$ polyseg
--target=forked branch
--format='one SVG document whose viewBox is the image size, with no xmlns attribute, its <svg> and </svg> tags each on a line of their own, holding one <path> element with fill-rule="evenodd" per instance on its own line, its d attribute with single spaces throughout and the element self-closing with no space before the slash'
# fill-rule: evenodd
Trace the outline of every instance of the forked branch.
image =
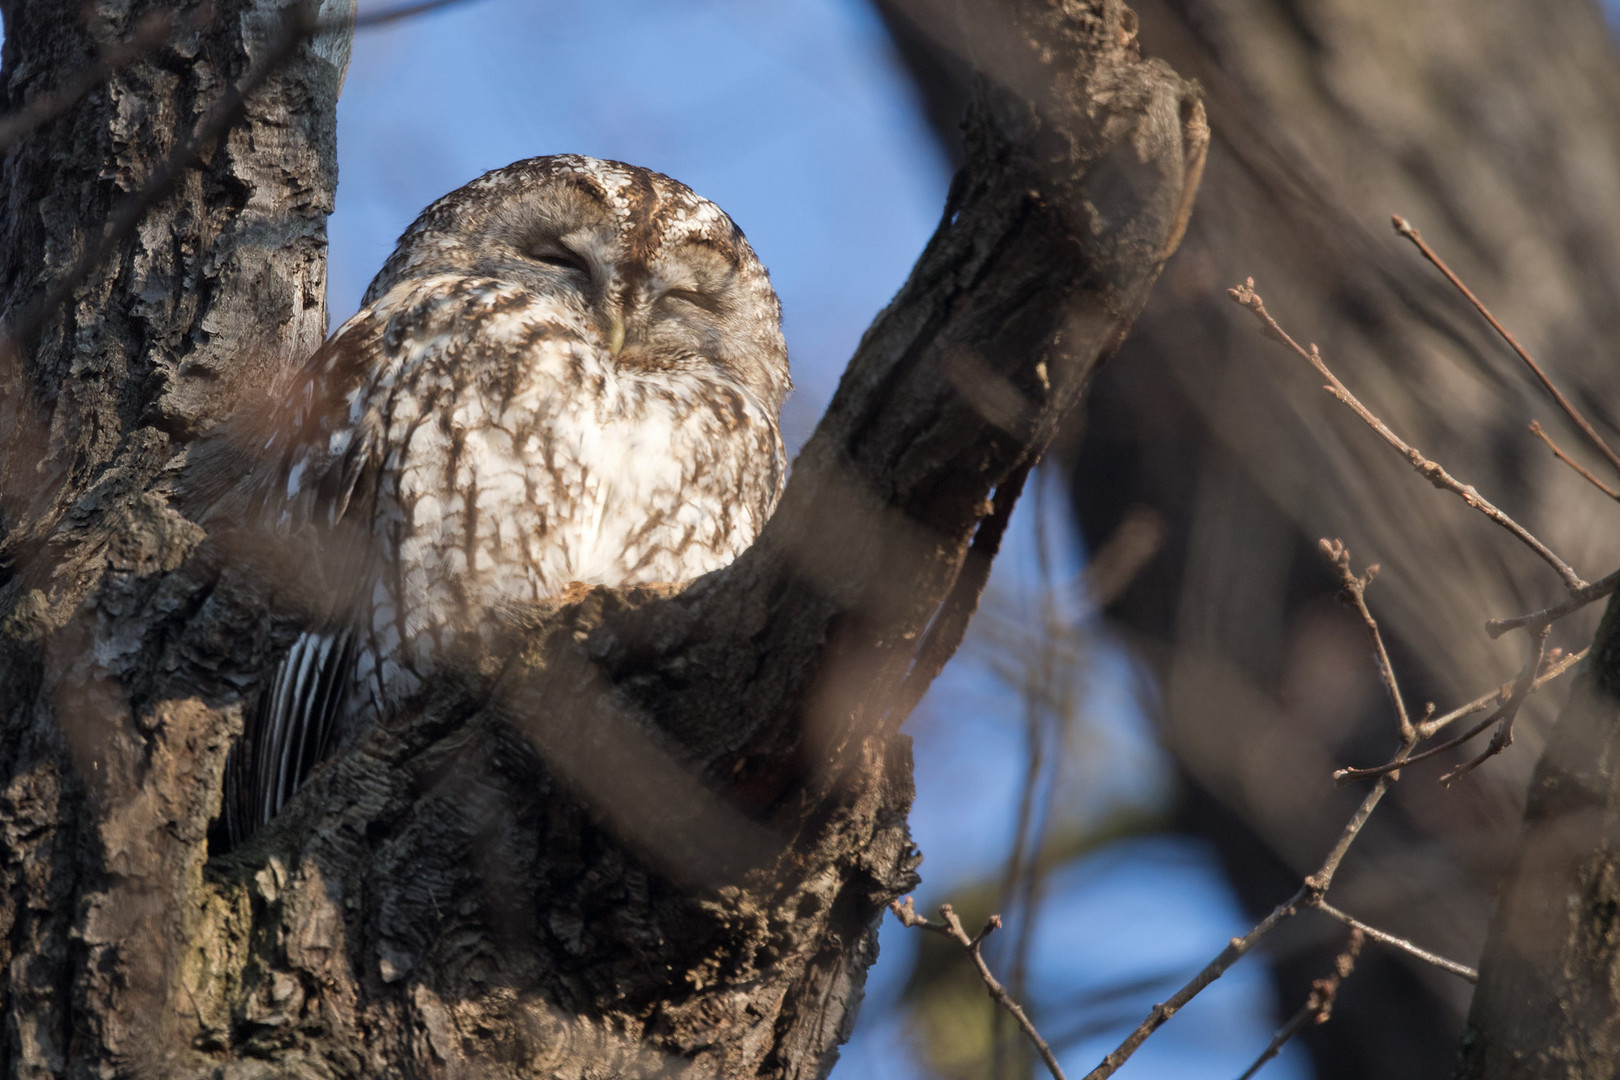
<svg viewBox="0 0 1620 1080">
<path fill-rule="evenodd" d="M 1400 738 L 1404 740 L 1412 737 L 1414 729 L 1391 662 L 1377 623 L 1365 603 L 1365 589 L 1374 579 L 1379 569 L 1378 564 L 1369 565 L 1361 576 L 1354 574 L 1350 567 L 1350 556 L 1342 541 L 1323 539 L 1319 543 L 1322 551 L 1339 575 L 1342 601 L 1356 610 L 1371 640 L 1380 677 L 1397 717 Z"/>
<path fill-rule="evenodd" d="M 1511 630 L 1523 627 L 1548 625 L 1595 601 L 1609 596 L 1620 583 L 1620 570 L 1616 570 L 1595 582 L 1573 592 L 1565 600 L 1541 610 L 1518 616 L 1488 620 L 1485 628 L 1488 635 L 1494 639 Z"/>
<path fill-rule="evenodd" d="M 1147 1038 L 1196 995 L 1221 976 L 1279 924 L 1306 908 L 1317 907 L 1343 922 L 1351 918 L 1325 904 L 1338 869 L 1393 782 L 1393 774 L 1386 773 L 1378 777 L 1315 872 L 1305 878 L 1299 890 L 1241 938 L 1233 938 L 1215 958 L 1166 1002 L 1155 1006 L 1137 1028 L 1084 1079 L 1103 1080 L 1113 1075 Z M 1338 571 L 1374 642 L 1397 712 L 1406 715 L 1383 649 L 1379 626 L 1364 602 L 1364 590 L 1375 575 L 1369 571 L 1357 576 L 1351 569 L 1349 553 L 1339 541 L 1323 541 L 1323 550 Z M 1466 978 L 1473 977 L 1472 969 L 1422 949 L 1398 937 L 1353 920 L 1355 927 L 1375 939 Z M 1395 762 L 1404 763 L 1421 737 L 1422 724 L 1412 724 L 1408 717 L 1402 725 L 1403 741 Z M 1270 1059 L 1264 1055 L 1255 1067 Z"/>
<path fill-rule="evenodd" d="M 991 915 L 977 936 L 969 936 L 950 904 L 943 904 L 939 908 L 943 923 L 934 922 L 915 912 L 912 897 L 891 901 L 889 907 L 903 925 L 940 934 L 962 946 L 973 963 L 992 1000 L 1013 1017 L 1039 1054 L 1054 1080 L 1067 1079 L 1048 1043 L 1040 1034 L 1021 1007 L 1007 992 L 990 970 L 982 955 L 981 947 L 983 940 L 1002 925 L 1000 915 Z"/>
<path fill-rule="evenodd" d="M 1355 780 L 1391 773 L 1440 755 L 1472 740 L 1492 724 L 1502 720 L 1510 707 L 1516 712 L 1526 698 L 1566 672 L 1587 655 L 1588 649 L 1573 654 L 1544 657 L 1545 667 L 1526 687 L 1522 687 L 1523 671 L 1516 681 L 1482 695 L 1472 701 L 1439 717 L 1423 721 L 1416 726 L 1418 740 L 1426 739 L 1456 720 L 1497 705 L 1484 718 L 1457 736 L 1417 753 L 1376 766 L 1338 769 L 1333 775 L 1335 781 L 1342 784 Z M 1455 778 L 1447 774 L 1441 781 L 1446 783 Z"/>
</svg>

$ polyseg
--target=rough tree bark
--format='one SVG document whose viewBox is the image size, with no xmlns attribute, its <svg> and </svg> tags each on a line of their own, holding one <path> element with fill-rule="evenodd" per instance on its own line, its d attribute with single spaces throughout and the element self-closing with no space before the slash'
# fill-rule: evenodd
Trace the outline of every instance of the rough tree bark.
<svg viewBox="0 0 1620 1080">
<path fill-rule="evenodd" d="M 263 75 L 288 42 L 279 3 L 263 0 L 222 5 L 211 23 L 152 4 L 53 5 L 4 3 L 3 106 L 8 115 L 45 121 L 15 134 L 0 165 L 0 297 L 10 338 L 0 345 L 0 563 L 0 952 L 1 1062 L 9 1075 L 40 1077 L 116 1072 L 121 1061 L 152 1073 L 190 1046 L 196 1011 L 182 973 L 194 959 L 206 829 L 225 748 L 240 720 L 222 698 L 168 690 L 159 663 L 165 619 L 225 609 L 196 574 L 168 577 L 196 551 L 201 532 L 167 504 L 160 478 L 177 449 L 224 408 L 229 382 L 262 383 L 267 371 L 310 350 L 325 336 L 325 223 L 335 182 L 334 106 L 348 47 L 341 33 L 304 45 L 238 110 L 227 100 L 231 86 Z M 89 87 L 89 93 L 53 118 L 39 109 L 45 94 L 66 92 L 131 39 L 158 45 Z M 109 230 L 134 219 L 128 209 L 156 193 L 167 173 L 174 187 L 89 274 L 80 270 Z M 244 671 L 267 660 L 250 633 L 228 635 L 221 621 L 221 665 Z M 231 133 L 189 152 L 185 142 L 231 114 Z M 247 629 L 257 619 L 246 606 L 231 608 Z"/>
<path fill-rule="evenodd" d="M 822 1076 L 853 1021 L 883 905 L 911 883 L 909 751 L 897 725 L 958 641 L 1024 473 L 1124 335 L 1186 223 L 1207 137 L 1197 100 L 1166 66 L 1137 56 L 1134 15 L 1114 0 L 1023 0 L 975 26 L 978 53 L 1019 79 L 983 85 L 944 219 L 907 285 L 866 336 L 763 538 L 736 565 L 684 589 L 586 590 L 512 620 L 510 648 L 454 671 L 324 770 L 251 846 L 210 862 L 204 841 L 243 697 L 287 639 L 302 589 L 295 550 L 259 551 L 248 537 L 202 536 L 171 497 L 178 454 L 228 408 L 233 383 L 254 386 L 321 337 L 323 224 L 333 191 L 332 114 L 345 51 L 341 32 L 291 38 L 272 0 L 225 0 L 9 147 L 0 173 L 9 203 L 0 256 L 6 322 L 22 340 L 7 348 L 0 714 L 0 1063 L 17 1076 L 723 1075 Z M 97 40 L 127 37 L 145 6 L 104 1 L 81 24 L 75 11 L 7 3 L 3 102 L 13 111 L 94 61 Z M 93 261 L 61 307 L 44 304 L 129 198 L 266 57 L 284 58 L 223 137 L 209 138 L 110 260 Z"/>
</svg>

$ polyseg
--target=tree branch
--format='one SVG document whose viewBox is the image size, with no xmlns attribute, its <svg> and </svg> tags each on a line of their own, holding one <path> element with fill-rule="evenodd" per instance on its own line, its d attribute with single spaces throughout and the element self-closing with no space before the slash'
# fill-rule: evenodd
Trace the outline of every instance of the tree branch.
<svg viewBox="0 0 1620 1080">
<path fill-rule="evenodd" d="M 1251 281 L 1227 291 L 1235 302 L 1251 311 L 1264 327 L 1266 334 L 1289 348 L 1312 365 L 1328 382 L 1326 389 L 1403 456 L 1422 477 L 1439 489 L 1449 491 L 1507 531 L 1555 570 L 1573 597 L 1592 587 L 1536 537 L 1483 496 L 1472 486 L 1459 481 L 1437 462 L 1427 458 L 1406 442 L 1356 398 L 1327 366 L 1314 345 L 1307 351 L 1282 329 L 1265 309 Z"/>
<path fill-rule="evenodd" d="M 1006 991 L 990 970 L 982 955 L 982 943 L 988 935 L 1001 927 L 1000 915 L 992 915 L 978 935 L 969 937 L 950 904 L 941 905 L 940 911 L 944 924 L 935 924 L 916 912 L 909 896 L 904 902 L 890 901 L 890 909 L 904 926 L 934 931 L 943 935 L 963 946 L 993 1001 L 1016 1021 L 1039 1055 L 1054 1080 L 1067 1080 L 1049 1044 L 1040 1034 L 1021 1007 Z"/>
<path fill-rule="evenodd" d="M 7 250 L 14 268 L 40 249 L 59 253 L 47 283 L 97 243 L 113 259 L 91 264 L 15 379 L 58 410 L 47 430 L 54 514 L 18 522 L 41 541 L 10 586 L 0 790 L 46 785 L 0 867 L 46 867 L 61 895 L 34 905 L 13 941 L 45 943 L 26 957 L 0 954 L 0 971 L 38 965 L 12 1030 L 39 1031 L 91 1058 L 174 1076 L 210 1076 L 225 1062 L 263 1059 L 269 1068 L 378 1075 L 524 1069 L 552 1074 L 822 1075 L 849 1031 L 883 907 L 916 879 L 905 819 L 911 797 L 908 743 L 895 731 L 972 608 L 988 547 L 1031 463 L 1123 338 L 1185 225 L 1209 138 L 1193 89 L 1135 51 L 1134 20 L 1117 0 L 1061 5 L 1026 0 L 969 11 L 996 32 L 985 48 L 1027 76 L 1014 86 L 984 79 L 968 131 L 969 155 L 939 229 L 904 288 L 866 336 L 760 541 L 736 563 L 685 588 L 582 589 L 512 618 L 507 640 L 433 679 L 418 698 L 318 771 L 276 822 L 230 856 L 208 860 L 205 837 L 238 711 L 296 617 L 290 597 L 313 584 L 294 543 L 247 558 L 220 536 L 206 544 L 167 501 L 170 455 L 213 419 L 217 396 L 175 397 L 184 369 L 161 359 L 89 371 L 75 344 L 90 313 L 128 310 L 126 356 L 257 330 L 216 362 L 219 375 L 274 368 L 308 352 L 304 281 L 286 290 L 284 250 L 257 282 L 222 273 L 236 291 L 153 311 L 118 239 L 148 257 L 150 218 L 129 234 L 94 227 Z M 241 114 L 217 132 L 235 163 L 273 145 L 300 98 L 277 93 L 310 75 L 307 48 L 254 93 L 204 103 L 197 118 Z M 172 224 L 235 222 L 189 170 L 171 171 Z M 277 193 L 268 205 L 325 213 L 331 176 L 318 173 L 305 194 Z M 46 124 L 11 151 L 50 163 Z M 250 78 L 275 51 L 256 41 L 232 75 Z M 231 9 L 221 27 L 276 25 Z M 193 252 L 184 236 L 161 236 L 161 254 Z M 6 28 L 8 57 L 34 39 Z M 235 269 L 229 245 L 209 265 Z"/>
<path fill-rule="evenodd" d="M 1587 439 L 1605 458 L 1616 471 L 1620 473 L 1620 456 L 1596 431 L 1585 417 L 1563 394 L 1531 355 L 1424 240 L 1419 230 L 1397 214 L 1391 219 L 1396 232 L 1412 242 L 1419 250 L 1475 308 L 1505 342 L 1512 348 L 1538 381 Z"/>
</svg>

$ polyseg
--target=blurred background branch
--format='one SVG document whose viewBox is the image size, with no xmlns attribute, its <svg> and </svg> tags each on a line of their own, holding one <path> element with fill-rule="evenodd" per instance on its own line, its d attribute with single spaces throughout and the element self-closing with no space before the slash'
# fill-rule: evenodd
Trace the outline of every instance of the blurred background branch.
<svg viewBox="0 0 1620 1080">
<path fill-rule="evenodd" d="M 1062 447 L 1078 529 L 1097 547 L 1133 507 L 1150 507 L 1166 525 L 1163 549 L 1109 608 L 1105 632 L 1126 644 L 1152 674 L 1141 700 L 1175 766 L 1169 833 L 1207 842 L 1255 918 L 1287 894 L 1350 807 L 1322 787 L 1327 772 L 1348 761 L 1384 760 L 1390 747 L 1376 675 L 1363 664 L 1364 645 L 1328 602 L 1335 588 L 1313 553 L 1317 536 L 1336 535 L 1383 567 L 1381 623 L 1413 701 L 1461 699 L 1523 661 L 1479 632 L 1484 621 L 1556 601 L 1543 570 L 1412 479 L 1397 456 L 1363 438 L 1309 380 L 1286 378 L 1219 293 L 1222 282 L 1248 274 L 1269 285 L 1268 301 L 1323 344 L 1369 406 L 1428 455 L 1449 462 L 1573 565 L 1604 570 L 1617 556 L 1607 509 L 1578 490 L 1584 482 L 1523 433 L 1530 416 L 1545 415 L 1541 390 L 1473 309 L 1387 230 L 1392 209 L 1425 223 L 1425 233 L 1597 428 L 1613 431 L 1618 374 L 1603 345 L 1620 331 L 1620 70 L 1603 13 L 1594 3 L 1424 5 L 1148 0 L 1137 5 L 1143 47 L 1201 82 L 1215 138 L 1198 214 L 1146 313 Z M 1341 884 L 1368 921 L 1466 960 L 1480 954 L 1492 895 L 1515 839 L 1526 784 L 1560 695 L 1526 705 L 1513 751 L 1442 794 L 1427 782 L 1399 785 Z M 1452 978 L 1379 950 L 1364 953 L 1329 1022 L 1300 1032 L 1317 1077 L 1435 1077 L 1450 1066 L 1469 991 Z M 917 3 L 877 2 L 946 152 L 953 152 L 963 84 L 960 61 L 931 34 Z M 1342 942 L 1291 930 L 1269 947 L 1282 1018 L 1306 997 Z M 1596 624 L 1591 610 L 1555 630 L 1549 648 L 1581 650 Z M 1581 438 L 1564 420 L 1546 427 L 1565 446 Z"/>
</svg>

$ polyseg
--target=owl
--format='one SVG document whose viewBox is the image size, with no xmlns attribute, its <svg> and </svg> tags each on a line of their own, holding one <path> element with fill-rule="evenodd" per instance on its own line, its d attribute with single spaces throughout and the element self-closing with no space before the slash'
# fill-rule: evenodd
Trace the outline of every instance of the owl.
<svg viewBox="0 0 1620 1080">
<path fill-rule="evenodd" d="M 574 582 L 610 586 L 687 581 L 727 564 L 754 540 L 778 500 L 786 475 L 778 412 L 791 387 L 778 298 L 745 236 L 722 210 L 666 175 L 617 162 L 568 155 L 528 159 L 487 174 L 430 205 L 401 238 L 354 314 L 258 414 L 254 476 L 241 490 L 270 534 L 313 536 L 333 592 L 330 611 L 301 635 L 262 691 L 228 764 L 223 823 L 227 843 L 238 843 L 277 812 L 316 763 L 422 686 L 452 651 L 490 642 L 501 608 L 553 598 Z"/>
</svg>

